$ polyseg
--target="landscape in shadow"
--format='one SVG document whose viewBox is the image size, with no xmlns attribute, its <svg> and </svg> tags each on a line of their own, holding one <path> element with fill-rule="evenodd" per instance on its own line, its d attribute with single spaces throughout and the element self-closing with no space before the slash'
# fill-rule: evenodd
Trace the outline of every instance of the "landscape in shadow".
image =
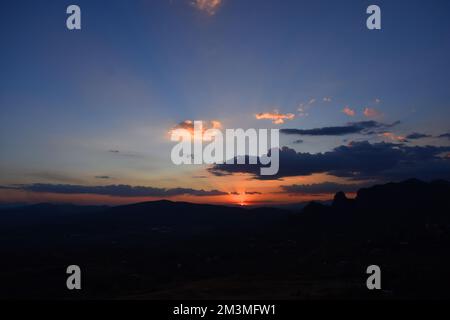
<svg viewBox="0 0 450 320">
<path fill-rule="evenodd" d="M 359 190 L 355 199 L 349 199 L 342 191 L 336 194 L 332 203 L 328 204 L 311 202 L 301 210 L 289 210 L 272 208 L 245 208 L 163 201 L 149 202 L 114 207 L 43 204 L 18 207 L 3 208 L 0 213 L 0 298 L 19 299 L 283 299 L 389 299 L 450 298 L 448 287 L 450 283 L 450 181 L 424 182 L 412 179 L 402 182 L 379 185 Z M 82 271 L 82 290 L 69 291 L 66 287 L 66 267 L 74 264 L 80 266 Z M 374 264 L 380 266 L 382 273 L 382 290 L 369 291 L 366 286 L 366 267 Z"/>
</svg>

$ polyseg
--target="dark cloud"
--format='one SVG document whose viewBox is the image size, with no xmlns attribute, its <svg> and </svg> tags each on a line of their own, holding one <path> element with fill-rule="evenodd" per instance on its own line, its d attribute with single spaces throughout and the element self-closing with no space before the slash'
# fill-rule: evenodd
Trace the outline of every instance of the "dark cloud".
<svg viewBox="0 0 450 320">
<path fill-rule="evenodd" d="M 294 150 L 284 146 L 280 151 L 280 160 L 279 171 L 276 176 L 259 176 L 261 165 L 250 165 L 224 164 L 216 165 L 209 169 L 211 173 L 218 175 L 237 173 L 249 173 L 260 179 L 277 179 L 292 176 L 305 176 L 317 173 L 327 173 L 331 175 L 359 180 L 364 179 L 385 179 L 409 178 L 413 177 L 425 179 L 450 177 L 450 158 L 441 156 L 450 151 L 450 147 L 424 146 L 409 146 L 384 142 L 372 144 L 366 141 L 354 142 L 345 146 L 340 146 L 328 152 L 315 154 L 307 153 L 298 153 Z"/>
<path fill-rule="evenodd" d="M 243 192 L 242 194 L 247 195 L 260 195 L 263 193 L 259 192 Z M 236 192 L 230 192 L 231 195 L 242 195 L 240 194 L 242 193 Z"/>
<path fill-rule="evenodd" d="M 377 133 L 376 129 L 377 130 L 383 130 L 394 126 L 400 123 L 399 121 L 395 122 L 391 124 L 385 124 L 375 121 L 363 121 L 350 123 L 344 126 L 334 126 L 318 128 L 310 129 L 281 129 L 280 132 L 287 135 L 295 135 L 322 136 L 338 136 L 352 134 L 370 134 Z"/>
<path fill-rule="evenodd" d="M 304 141 L 300 139 L 293 141 L 293 144 L 302 144 Z"/>
<path fill-rule="evenodd" d="M 216 190 L 211 190 L 209 191 L 186 188 L 170 188 L 172 189 L 150 187 L 140 186 L 120 185 L 94 186 L 76 185 L 50 184 L 29 184 L 10 187 L 3 187 L 5 188 L 22 190 L 43 193 L 70 194 L 87 194 L 102 195 L 122 197 L 166 197 L 183 195 L 202 196 L 210 196 L 227 195 L 227 193 Z"/>
<path fill-rule="evenodd" d="M 441 138 L 446 138 L 450 139 L 450 133 L 444 133 L 446 134 L 442 134 L 437 137 Z"/>
<path fill-rule="evenodd" d="M 431 135 L 420 133 L 412 133 L 410 134 L 405 137 L 407 141 L 408 140 L 415 140 L 419 139 L 432 137 Z"/>
<path fill-rule="evenodd" d="M 103 179 L 108 180 L 106 179 L 111 179 L 111 177 L 106 175 L 101 175 L 103 176 L 97 176 L 94 178 L 99 179 Z"/>
<path fill-rule="evenodd" d="M 329 182 L 325 182 L 319 184 L 299 185 L 293 184 L 295 185 L 289 185 L 281 186 L 281 189 L 285 192 L 291 194 L 314 194 L 335 193 L 340 191 L 345 192 L 355 192 L 361 188 L 368 186 L 364 184 L 341 184 Z"/>
</svg>

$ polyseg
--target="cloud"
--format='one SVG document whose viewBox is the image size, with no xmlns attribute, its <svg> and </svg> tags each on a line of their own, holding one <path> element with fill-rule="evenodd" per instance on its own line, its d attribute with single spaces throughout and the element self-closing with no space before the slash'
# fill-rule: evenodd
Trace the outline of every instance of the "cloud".
<svg viewBox="0 0 450 320">
<path fill-rule="evenodd" d="M 307 117 L 309 115 L 308 110 L 310 108 L 301 106 L 298 109 L 298 116 L 301 117 Z"/>
<path fill-rule="evenodd" d="M 352 117 L 355 116 L 356 112 L 352 109 L 349 107 L 347 106 L 341 111 L 347 115 Z"/>
<path fill-rule="evenodd" d="M 194 128 L 194 121 L 190 120 L 186 120 L 177 124 L 172 130 L 181 129 L 185 129 L 189 131 L 193 132 Z M 216 129 L 220 129 L 222 126 L 221 122 L 217 120 L 213 120 L 211 121 L 202 121 L 201 120 L 204 131 L 205 131 L 212 128 Z"/>
<path fill-rule="evenodd" d="M 373 108 L 366 107 L 363 113 L 365 117 L 372 118 L 380 117 L 383 114 L 377 110 Z"/>
<path fill-rule="evenodd" d="M 237 195 L 235 196 L 244 195 L 260 195 L 263 193 L 259 192 L 249 192 L 247 191 L 242 193 L 236 192 L 231 192 L 228 194 L 233 195 Z"/>
<path fill-rule="evenodd" d="M 111 177 L 109 176 L 104 175 L 102 176 L 97 176 L 94 178 L 99 179 L 103 179 L 108 180 L 106 179 L 111 179 Z"/>
<path fill-rule="evenodd" d="M 450 179 L 450 159 L 441 155 L 450 151 L 450 147 L 430 146 L 409 146 L 383 142 L 371 144 L 367 141 L 361 142 L 354 142 L 344 146 L 339 146 L 328 152 L 315 154 L 307 153 L 298 153 L 294 150 L 287 147 L 282 148 L 279 155 L 280 167 L 277 176 L 259 176 L 261 165 L 250 165 L 224 164 L 216 165 L 209 169 L 211 173 L 216 174 L 248 173 L 259 179 L 277 179 L 286 177 L 311 175 L 317 173 L 326 173 L 338 177 L 349 178 L 355 180 L 376 179 L 380 180 L 397 179 L 405 179 L 413 177 L 424 179 Z"/>
<path fill-rule="evenodd" d="M 332 100 L 332 98 L 328 97 L 324 97 L 323 100 L 325 102 L 331 102 Z"/>
<path fill-rule="evenodd" d="M 427 134 L 419 133 L 413 132 L 415 133 L 412 133 L 406 136 L 406 139 L 409 140 L 415 140 L 419 139 L 432 137 L 432 136 Z"/>
<path fill-rule="evenodd" d="M 205 12 L 209 15 L 211 16 L 215 14 L 221 5 L 222 4 L 222 0 L 195 0 L 191 3 L 199 10 Z"/>
<path fill-rule="evenodd" d="M 276 109 L 274 112 L 269 112 L 256 114 L 256 119 L 261 120 L 271 120 L 275 124 L 282 124 L 287 120 L 291 120 L 295 118 L 295 115 L 291 113 L 283 114 L 279 113 Z"/>
<path fill-rule="evenodd" d="M 365 184 L 341 184 L 329 182 L 324 182 L 324 183 L 304 185 L 296 185 L 298 184 L 290 185 L 285 185 L 280 188 L 286 193 L 294 195 L 299 194 L 314 194 L 335 193 L 340 191 L 345 192 L 355 192 L 361 188 L 368 186 Z"/>
<path fill-rule="evenodd" d="M 186 120 L 179 123 L 169 131 L 169 135 L 171 135 L 178 130 L 187 130 L 190 134 L 193 139 L 194 137 L 194 121 L 190 120 Z M 213 121 L 201 121 L 202 123 L 202 140 L 204 137 L 203 133 L 204 134 L 207 130 L 212 129 L 218 129 L 222 128 L 222 124 L 220 121 L 216 120 L 211 120 Z"/>
<path fill-rule="evenodd" d="M 450 139 L 450 133 L 444 133 L 446 134 L 442 134 L 437 137 L 441 138 L 446 138 Z"/>
<path fill-rule="evenodd" d="M 403 136 L 400 136 L 395 134 L 391 132 L 384 132 L 378 135 L 392 141 L 405 142 L 408 140 Z"/>
<path fill-rule="evenodd" d="M 84 194 L 101 195 L 121 197 L 167 197 L 184 195 L 201 196 L 215 196 L 226 195 L 227 193 L 216 190 L 207 191 L 188 188 L 173 188 L 169 189 L 165 188 L 160 188 L 141 186 L 119 185 L 93 186 L 78 185 L 58 184 L 39 184 L 34 184 L 20 185 L 12 187 L 5 187 L 5 188 L 28 191 L 40 193 L 69 194 Z"/>
<path fill-rule="evenodd" d="M 297 135 L 320 136 L 338 136 L 352 134 L 373 134 L 374 132 L 368 130 L 373 129 L 379 130 L 392 127 L 398 124 L 400 122 L 395 122 L 392 124 L 385 124 L 374 121 L 362 121 L 360 122 L 353 122 L 348 124 L 344 126 L 335 126 L 318 128 L 310 129 L 281 129 L 280 132 L 284 134 L 291 135 Z"/>
<path fill-rule="evenodd" d="M 313 98 L 306 103 L 300 103 L 297 110 L 299 112 L 298 115 L 300 117 L 308 117 L 309 115 L 309 111 L 313 106 L 315 104 L 316 100 L 317 99 Z M 331 102 L 331 98 L 323 98 L 323 101 L 326 102 Z"/>
</svg>

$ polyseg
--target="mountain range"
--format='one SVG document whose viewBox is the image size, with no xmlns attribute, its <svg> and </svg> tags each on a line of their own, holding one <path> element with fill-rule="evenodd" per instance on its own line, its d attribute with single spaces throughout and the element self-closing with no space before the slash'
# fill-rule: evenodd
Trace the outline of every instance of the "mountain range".
<svg viewBox="0 0 450 320">
<path fill-rule="evenodd" d="M 2 259 L 0 270 L 0 297 L 42 299 L 51 298 L 74 299 L 106 298 L 131 299 L 158 299 L 265 298 L 269 299 L 386 298 L 449 298 L 450 271 L 450 183 L 446 181 L 424 182 L 412 179 L 398 183 L 389 183 L 359 190 L 355 198 L 350 200 L 343 192 L 338 192 L 330 205 L 312 202 L 299 211 L 270 208 L 243 208 L 165 201 L 147 202 L 115 207 L 44 204 L 0 208 L 0 252 Z M 83 291 L 69 292 L 65 287 L 65 268 L 72 264 L 79 265 L 83 272 Z M 372 292 L 365 287 L 366 267 L 373 264 L 379 265 L 383 275 L 382 290 Z"/>
</svg>

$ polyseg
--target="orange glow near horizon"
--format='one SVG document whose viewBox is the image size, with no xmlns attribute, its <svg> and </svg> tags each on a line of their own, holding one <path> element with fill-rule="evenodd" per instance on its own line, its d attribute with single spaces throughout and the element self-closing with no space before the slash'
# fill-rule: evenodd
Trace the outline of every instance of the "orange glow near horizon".
<svg viewBox="0 0 450 320">
<path fill-rule="evenodd" d="M 208 196 L 203 196 L 183 195 L 168 197 L 123 197 L 103 195 L 87 194 L 66 194 L 42 193 L 20 190 L 3 190 L 0 196 L 0 203 L 40 203 L 44 202 L 59 203 L 69 203 L 85 205 L 119 205 L 150 201 L 155 201 L 164 199 L 175 201 L 224 205 L 250 206 L 275 205 L 304 202 L 316 200 L 329 200 L 333 198 L 334 194 L 296 194 L 294 195 L 283 192 L 280 186 L 284 185 L 301 184 L 310 184 L 319 183 L 327 181 L 342 182 L 337 178 L 331 177 L 324 174 L 320 174 L 303 177 L 291 177 L 280 180 L 259 180 L 253 179 L 249 174 L 237 174 L 232 176 L 220 177 L 211 176 L 203 181 L 197 181 L 195 186 L 190 187 L 207 190 L 214 189 L 229 193 L 224 195 Z M 348 194 L 349 198 L 354 195 Z"/>
</svg>

